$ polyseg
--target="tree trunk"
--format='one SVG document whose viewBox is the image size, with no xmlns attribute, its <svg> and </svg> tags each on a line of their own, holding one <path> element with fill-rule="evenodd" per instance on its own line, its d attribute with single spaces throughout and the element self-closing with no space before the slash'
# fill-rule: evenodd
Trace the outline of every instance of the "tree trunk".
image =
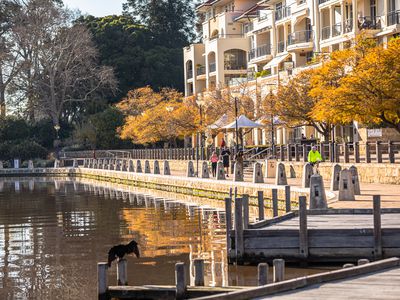
<svg viewBox="0 0 400 300">
<path fill-rule="evenodd" d="M 6 115 L 6 108 L 5 97 L 5 93 L 4 89 L 0 87 L 0 117 L 5 117 Z"/>
</svg>

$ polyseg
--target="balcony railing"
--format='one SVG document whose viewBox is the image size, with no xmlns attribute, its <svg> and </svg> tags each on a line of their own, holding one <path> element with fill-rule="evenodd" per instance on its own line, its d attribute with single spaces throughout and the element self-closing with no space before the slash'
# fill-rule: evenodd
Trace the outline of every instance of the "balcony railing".
<svg viewBox="0 0 400 300">
<path fill-rule="evenodd" d="M 319 0 L 319 3 L 320 5 L 329 1 L 332 1 L 330 0 Z"/>
<path fill-rule="evenodd" d="M 275 11 L 275 21 L 278 21 L 287 17 L 291 16 L 291 6 L 284 6 L 279 9 Z"/>
<path fill-rule="evenodd" d="M 267 44 L 266 45 L 262 45 L 256 48 L 250 50 L 249 55 L 249 60 L 250 60 L 267 55 L 271 55 L 271 45 Z"/>
<path fill-rule="evenodd" d="M 381 29 L 381 20 L 379 16 L 362 16 L 364 17 L 360 17 L 358 21 L 358 26 L 360 30 L 364 30 L 362 29 L 369 30 L 374 30 Z"/>
<path fill-rule="evenodd" d="M 277 45 L 278 47 L 277 46 L 278 53 L 284 52 L 285 48 L 285 42 L 283 41 L 281 41 L 277 43 Z"/>
<path fill-rule="evenodd" d="M 244 36 L 244 34 L 219 34 L 215 35 L 211 37 L 210 36 L 210 40 L 212 40 L 220 38 L 243 38 Z"/>
<path fill-rule="evenodd" d="M 205 66 L 199 66 L 196 68 L 196 72 L 197 76 L 202 75 L 204 75 L 206 73 Z"/>
<path fill-rule="evenodd" d="M 321 30 L 321 38 L 322 40 L 329 39 L 331 35 L 330 32 L 331 34 L 331 30 L 330 26 L 326 26 L 328 27 L 323 27 Z"/>
<path fill-rule="evenodd" d="M 350 19 L 347 19 L 344 24 L 344 33 L 347 33 L 352 32 L 353 28 L 353 21 L 350 17 Z"/>
<path fill-rule="evenodd" d="M 191 69 L 190 68 L 187 72 L 187 79 L 189 79 L 193 78 L 193 70 Z"/>
<path fill-rule="evenodd" d="M 254 27 L 253 23 L 248 23 L 243 25 L 243 30 L 244 34 L 248 34 L 247 33 L 252 31 L 254 28 Z"/>
<path fill-rule="evenodd" d="M 247 70 L 247 66 L 244 62 L 243 64 L 237 63 L 224 62 L 224 70 Z"/>
<path fill-rule="evenodd" d="M 210 64 L 209 62 L 209 70 L 210 74 L 211 72 L 215 72 L 216 70 L 216 63 L 215 62 L 211 62 Z"/>
<path fill-rule="evenodd" d="M 387 15 L 388 21 L 388 26 L 394 25 L 396 24 L 400 24 L 400 10 L 398 10 L 396 11 L 391 12 Z"/>
<path fill-rule="evenodd" d="M 289 33 L 288 40 L 288 45 L 292 45 L 296 44 L 309 42 L 313 40 L 313 31 L 311 30 L 307 30 L 303 31 L 297 31 L 290 34 Z"/>
<path fill-rule="evenodd" d="M 341 23 L 337 23 L 333 25 L 332 28 L 332 37 L 335 37 L 341 35 L 341 30 L 342 28 Z"/>
</svg>

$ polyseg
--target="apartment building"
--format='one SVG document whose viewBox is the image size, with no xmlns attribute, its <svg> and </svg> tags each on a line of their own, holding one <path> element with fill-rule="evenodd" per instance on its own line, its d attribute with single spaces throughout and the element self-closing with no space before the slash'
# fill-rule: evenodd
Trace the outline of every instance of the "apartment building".
<svg viewBox="0 0 400 300">
<path fill-rule="evenodd" d="M 254 85 L 261 90 L 261 97 L 281 83 L 305 68 L 313 67 L 310 63 L 316 54 L 322 54 L 349 47 L 357 34 L 362 31 L 384 44 L 392 36 L 400 35 L 400 0 L 265 0 L 261 1 L 243 0 L 207 0 L 197 8 L 198 13 L 204 15 L 202 43 L 194 44 L 184 48 L 185 78 L 185 96 L 196 95 L 212 87 L 223 88 L 229 85 L 235 85 L 246 80 L 250 85 Z M 280 144 L 304 133 L 311 135 L 310 129 L 301 128 L 294 132 L 276 135 Z M 355 132 L 350 128 L 340 128 L 338 134 L 353 136 Z M 256 134 L 255 139 L 260 143 L 265 143 L 265 136 Z"/>
</svg>

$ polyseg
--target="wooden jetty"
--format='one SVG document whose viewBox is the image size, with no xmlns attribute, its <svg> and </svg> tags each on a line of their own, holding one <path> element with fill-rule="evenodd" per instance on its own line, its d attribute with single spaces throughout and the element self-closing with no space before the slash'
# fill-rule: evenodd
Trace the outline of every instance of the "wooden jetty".
<svg viewBox="0 0 400 300">
<path fill-rule="evenodd" d="M 351 262 L 363 258 L 374 260 L 396 256 L 400 256 L 400 209 L 380 209 L 380 196 L 374 196 L 373 203 L 373 209 L 341 209 L 307 210 L 305 197 L 299 197 L 300 210 L 290 212 L 284 215 L 250 224 L 248 220 L 248 202 L 241 198 L 236 198 L 234 206 L 234 230 L 232 230 L 232 221 L 227 217 L 228 245 L 228 254 L 229 262 L 238 264 L 251 263 L 256 264 L 260 262 L 271 261 L 276 258 L 282 258 L 288 262 L 302 263 L 306 262 Z M 226 199 L 226 213 L 229 217 L 232 212 L 230 200 Z"/>
<path fill-rule="evenodd" d="M 287 300 L 294 299 L 329 299 L 333 300 L 350 299 L 399 299 L 400 291 L 400 286 L 398 282 L 400 275 L 400 258 L 391 258 L 388 259 L 356 266 L 347 267 L 343 269 L 317 274 L 269 284 L 257 287 L 246 288 L 238 291 L 198 298 L 196 300 L 234 300 L 257 299 L 283 299 Z"/>
</svg>

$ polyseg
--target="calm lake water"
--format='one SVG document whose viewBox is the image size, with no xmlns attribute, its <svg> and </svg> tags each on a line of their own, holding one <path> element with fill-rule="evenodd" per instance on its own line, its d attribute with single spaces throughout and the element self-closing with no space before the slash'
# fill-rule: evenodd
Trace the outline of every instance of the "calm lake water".
<svg viewBox="0 0 400 300">
<path fill-rule="evenodd" d="M 135 239 L 139 243 L 142 257 L 128 256 L 128 280 L 130 285 L 157 284 L 163 285 L 174 284 L 174 266 L 176 262 L 185 262 L 190 268 L 190 281 L 195 281 L 192 277 L 193 268 L 192 263 L 195 258 L 205 258 L 206 284 L 212 286 L 241 285 L 256 285 L 257 268 L 253 266 L 236 267 L 227 265 L 225 242 L 225 218 L 222 202 L 120 186 L 93 181 L 74 181 L 58 179 L 25 179 L 17 181 L 0 178 L 0 299 L 96 299 L 97 279 L 97 262 L 106 261 L 108 251 L 112 246 Z M 321 272 L 321 269 L 299 269 L 287 268 L 287 278 L 313 273 Z M 114 263 L 109 272 L 109 284 L 116 285 L 116 268 Z"/>
</svg>

